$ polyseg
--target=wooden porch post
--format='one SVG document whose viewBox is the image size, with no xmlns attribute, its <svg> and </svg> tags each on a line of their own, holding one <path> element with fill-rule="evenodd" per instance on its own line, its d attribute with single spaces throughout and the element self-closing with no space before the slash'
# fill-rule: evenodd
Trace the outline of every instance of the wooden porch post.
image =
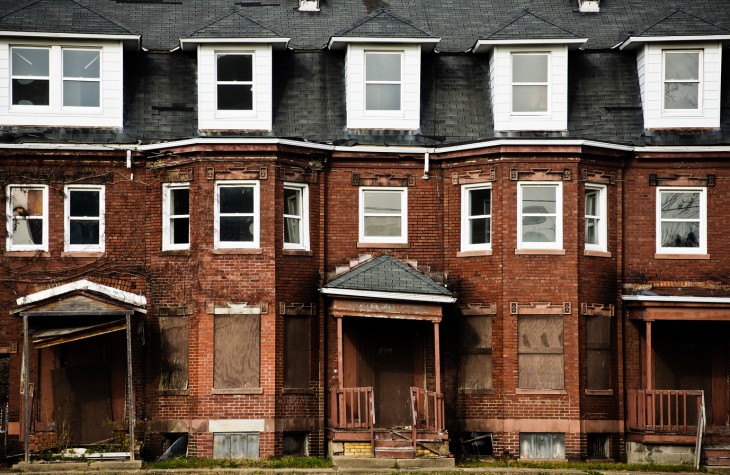
<svg viewBox="0 0 730 475">
<path fill-rule="evenodd" d="M 130 461 L 134 461 L 135 433 L 135 410 L 134 391 L 132 369 L 132 342 L 131 319 L 131 313 L 126 313 L 126 331 L 127 363 L 127 369 L 128 403 L 129 440 Z"/>
<path fill-rule="evenodd" d="M 29 450 L 30 422 L 30 405 L 29 398 L 30 390 L 29 373 L 29 346 L 28 335 L 29 327 L 27 315 L 23 315 L 23 333 L 24 337 L 23 342 L 23 375 L 24 389 L 23 415 L 24 421 L 24 462 L 30 463 Z"/>
<path fill-rule="evenodd" d="M 343 333 L 342 316 L 336 316 L 337 328 L 337 360 L 338 382 L 338 387 L 341 389 L 344 385 L 343 362 Z"/>
<path fill-rule="evenodd" d="M 652 359 L 653 355 L 652 342 L 652 321 L 646 321 L 646 385 L 645 383 L 646 389 L 653 389 L 653 380 Z"/>
<path fill-rule="evenodd" d="M 440 394 L 441 390 L 440 365 L 440 351 L 439 328 L 439 323 L 435 321 L 433 326 L 434 330 L 434 349 L 435 383 L 435 392 Z"/>
</svg>

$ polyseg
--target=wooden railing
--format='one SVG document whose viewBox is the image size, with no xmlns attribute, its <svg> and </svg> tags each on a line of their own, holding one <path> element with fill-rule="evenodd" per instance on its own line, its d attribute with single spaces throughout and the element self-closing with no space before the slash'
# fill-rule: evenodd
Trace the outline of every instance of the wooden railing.
<svg viewBox="0 0 730 475">
<path fill-rule="evenodd" d="M 373 429 L 375 421 L 374 414 L 373 387 L 351 387 L 349 388 L 331 388 L 331 397 L 330 426 L 339 429 Z"/>
<path fill-rule="evenodd" d="M 696 434 L 703 409 L 703 390 L 666 390 L 628 389 L 627 420 L 629 430 L 660 433 L 687 434 Z"/>
<path fill-rule="evenodd" d="M 415 387 L 411 387 L 411 396 L 413 415 L 413 428 L 437 432 L 441 432 L 445 429 L 444 420 L 444 397 L 442 393 L 438 393 Z"/>
</svg>

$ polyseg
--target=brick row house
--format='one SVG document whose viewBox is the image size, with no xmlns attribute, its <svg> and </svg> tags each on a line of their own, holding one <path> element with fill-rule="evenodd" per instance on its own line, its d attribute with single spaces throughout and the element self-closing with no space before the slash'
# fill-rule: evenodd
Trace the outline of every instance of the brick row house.
<svg viewBox="0 0 730 475">
<path fill-rule="evenodd" d="M 51 447 L 85 446 L 128 432 L 127 456 L 156 457 L 171 448 L 202 457 L 265 457 L 277 455 L 447 458 L 459 453 L 521 459 L 601 459 L 722 464 L 721 446 L 730 442 L 729 411 L 730 258 L 723 251 L 730 238 L 722 216 L 730 199 L 730 72 L 721 60 L 730 40 L 730 13 L 717 1 L 688 3 L 580 0 L 446 2 L 283 0 L 279 2 L 95 0 L 0 0 L 0 193 L 5 201 L 5 246 L 0 255 L 0 368 L 6 367 L 4 414 L 10 444 L 27 455 Z"/>
</svg>

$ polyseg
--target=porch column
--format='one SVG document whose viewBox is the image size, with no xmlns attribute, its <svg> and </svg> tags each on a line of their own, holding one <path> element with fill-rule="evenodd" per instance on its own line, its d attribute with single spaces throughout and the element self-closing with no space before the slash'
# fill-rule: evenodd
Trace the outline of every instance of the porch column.
<svg viewBox="0 0 730 475">
<path fill-rule="evenodd" d="M 129 398 L 128 399 L 129 444 L 130 461 L 134 461 L 135 433 L 135 410 L 134 391 L 132 369 L 133 369 L 132 360 L 132 342 L 131 319 L 131 313 L 126 313 L 126 331 L 127 363 L 127 381 Z"/>
<path fill-rule="evenodd" d="M 653 377 L 652 360 L 653 353 L 652 346 L 652 321 L 646 321 L 646 385 L 645 383 L 646 389 L 653 389 L 652 384 Z"/>
<path fill-rule="evenodd" d="M 29 397 L 30 393 L 29 370 L 29 354 L 28 329 L 29 327 L 27 315 L 23 315 L 23 367 L 22 371 L 24 398 L 23 404 L 24 434 L 24 461 L 29 464 L 30 460 L 29 453 L 30 421 L 30 411 L 31 413 Z"/>
<path fill-rule="evenodd" d="M 439 328 L 439 323 L 435 321 L 433 326 L 434 330 L 434 353 L 435 379 L 435 392 L 440 394 L 441 390 L 440 365 L 440 351 Z"/>
<path fill-rule="evenodd" d="M 342 319 L 341 315 L 336 317 L 337 327 L 337 360 L 338 382 L 338 386 L 340 389 L 344 387 L 344 383 L 343 364 L 343 336 Z"/>
</svg>

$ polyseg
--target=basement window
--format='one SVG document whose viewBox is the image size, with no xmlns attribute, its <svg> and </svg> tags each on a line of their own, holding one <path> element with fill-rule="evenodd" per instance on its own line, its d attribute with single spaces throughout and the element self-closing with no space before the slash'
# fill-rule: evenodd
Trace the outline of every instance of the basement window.
<svg viewBox="0 0 730 475">
<path fill-rule="evenodd" d="M 308 432 L 285 432 L 283 436 L 283 456 L 300 456 L 304 457 L 308 456 Z"/>
<path fill-rule="evenodd" d="M 607 459 L 610 457 L 609 448 L 609 434 L 599 433 L 587 433 L 588 457 L 590 459 Z"/>
<path fill-rule="evenodd" d="M 565 459 L 565 433 L 520 433 L 520 459 Z"/>
<path fill-rule="evenodd" d="M 259 433 L 214 433 L 213 438 L 213 458 L 259 458 Z"/>
</svg>

